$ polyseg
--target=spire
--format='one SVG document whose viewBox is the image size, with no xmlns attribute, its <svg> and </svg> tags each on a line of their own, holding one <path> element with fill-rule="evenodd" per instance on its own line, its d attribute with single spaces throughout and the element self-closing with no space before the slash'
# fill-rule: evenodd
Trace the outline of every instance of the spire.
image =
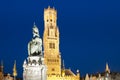
<svg viewBox="0 0 120 80">
<path fill-rule="evenodd" d="M 65 68 L 64 61 L 63 59 L 62 68 L 62 76 L 65 76 Z"/>
<path fill-rule="evenodd" d="M 35 25 L 35 21 L 34 24 L 32 25 Z"/>
<path fill-rule="evenodd" d="M 109 68 L 108 63 L 106 63 L 106 67 L 105 72 L 106 72 L 110 73 L 110 69 Z"/>
<path fill-rule="evenodd" d="M 3 74 L 3 61 L 1 61 L 1 71 Z"/>
<path fill-rule="evenodd" d="M 63 59 L 62 68 L 63 69 L 65 69 L 65 66 L 64 61 Z"/>
<path fill-rule="evenodd" d="M 33 37 L 40 37 L 39 32 L 39 30 L 36 25 L 34 21 L 33 28 Z"/>
<path fill-rule="evenodd" d="M 36 27 L 37 27 L 35 21 L 33 24 L 33 28 Z"/>
<path fill-rule="evenodd" d="M 15 78 L 17 75 L 16 64 L 16 59 L 14 63 L 13 72 L 14 80 L 15 80 Z"/>
<path fill-rule="evenodd" d="M 101 75 L 100 72 L 98 77 L 101 78 Z"/>
<path fill-rule="evenodd" d="M 90 75 L 90 79 L 88 80 L 93 80 L 92 77 L 92 75 Z"/>
<path fill-rule="evenodd" d="M 90 75 L 86 74 L 85 80 L 89 80 L 89 76 Z"/>
<path fill-rule="evenodd" d="M 50 6 L 48 6 L 48 9 L 50 9 Z"/>
</svg>

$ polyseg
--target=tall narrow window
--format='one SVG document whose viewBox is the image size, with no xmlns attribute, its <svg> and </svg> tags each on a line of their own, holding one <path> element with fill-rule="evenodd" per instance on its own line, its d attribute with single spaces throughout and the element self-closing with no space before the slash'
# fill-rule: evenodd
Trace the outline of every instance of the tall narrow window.
<svg viewBox="0 0 120 80">
<path fill-rule="evenodd" d="M 55 43 L 53 43 L 53 49 L 55 49 Z"/>
<path fill-rule="evenodd" d="M 52 48 L 52 43 L 49 43 L 49 47 Z"/>
<path fill-rule="evenodd" d="M 49 27 L 48 29 L 48 37 L 49 35 Z"/>
<path fill-rule="evenodd" d="M 49 48 L 54 49 L 55 49 L 55 43 L 49 43 Z"/>
</svg>

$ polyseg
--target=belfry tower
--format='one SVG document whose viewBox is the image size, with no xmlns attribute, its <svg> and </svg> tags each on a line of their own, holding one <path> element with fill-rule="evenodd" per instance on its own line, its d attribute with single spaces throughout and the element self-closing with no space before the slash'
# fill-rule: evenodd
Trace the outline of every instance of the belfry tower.
<svg viewBox="0 0 120 80">
<path fill-rule="evenodd" d="M 61 57 L 59 49 L 59 31 L 57 25 L 57 11 L 53 8 L 48 7 L 47 9 L 44 9 L 44 31 L 43 42 L 44 46 L 43 44 L 44 48 L 44 61 L 47 66 L 47 74 L 50 75 L 60 75 L 61 73 Z"/>
</svg>

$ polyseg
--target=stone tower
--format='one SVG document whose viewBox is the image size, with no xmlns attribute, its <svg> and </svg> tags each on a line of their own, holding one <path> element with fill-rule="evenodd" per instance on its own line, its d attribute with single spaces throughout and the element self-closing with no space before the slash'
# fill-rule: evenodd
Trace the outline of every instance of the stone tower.
<svg viewBox="0 0 120 80">
<path fill-rule="evenodd" d="M 61 73 L 61 57 L 59 49 L 59 32 L 57 24 L 57 11 L 53 8 L 48 7 L 47 9 L 44 9 L 44 29 L 43 42 L 44 46 L 43 44 L 44 48 L 44 57 L 45 61 L 44 59 L 46 66 L 47 64 L 47 74 L 50 75 L 60 75 Z"/>
<path fill-rule="evenodd" d="M 46 80 L 46 66 L 44 64 L 44 60 L 42 50 L 42 39 L 40 38 L 39 31 L 36 25 L 34 23 L 33 30 L 33 36 L 32 40 L 28 43 L 28 55 L 29 55 L 27 59 L 27 60 L 24 61 L 23 68 L 23 80 Z"/>
</svg>

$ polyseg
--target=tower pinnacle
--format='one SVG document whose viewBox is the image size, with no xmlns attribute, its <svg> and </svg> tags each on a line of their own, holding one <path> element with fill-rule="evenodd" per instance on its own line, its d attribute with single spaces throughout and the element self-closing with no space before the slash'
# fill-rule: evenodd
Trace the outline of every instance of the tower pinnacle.
<svg viewBox="0 0 120 80">
<path fill-rule="evenodd" d="M 14 63 L 13 72 L 14 80 L 16 80 L 16 78 L 15 78 L 17 75 L 16 63 L 16 59 Z"/>
<path fill-rule="evenodd" d="M 3 61 L 1 61 L 0 71 L 3 73 Z"/>
<path fill-rule="evenodd" d="M 63 59 L 62 68 L 63 69 L 65 69 L 65 64 Z"/>
<path fill-rule="evenodd" d="M 106 72 L 110 73 L 110 69 L 109 68 L 108 63 L 106 63 L 106 67 L 105 72 Z"/>
</svg>

